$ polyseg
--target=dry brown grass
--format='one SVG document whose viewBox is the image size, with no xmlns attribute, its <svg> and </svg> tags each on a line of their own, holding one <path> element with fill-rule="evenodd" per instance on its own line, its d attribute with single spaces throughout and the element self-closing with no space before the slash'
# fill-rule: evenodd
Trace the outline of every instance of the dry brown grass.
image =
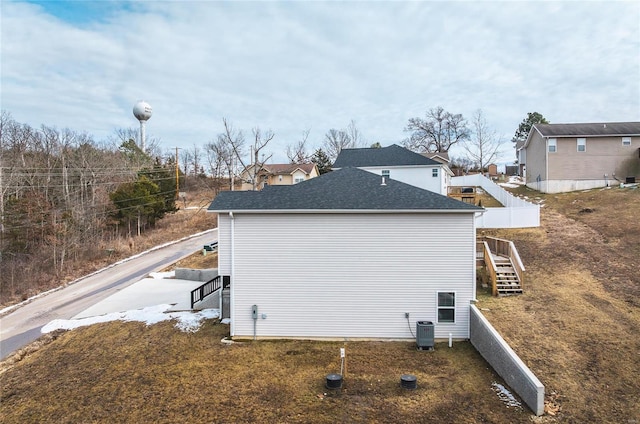
<svg viewBox="0 0 640 424">
<path fill-rule="evenodd" d="M 504 405 L 492 390 L 491 382 L 500 381 L 467 342 L 456 343 L 452 349 L 438 343 L 434 352 L 416 351 L 414 343 L 356 342 L 267 341 L 224 344 L 219 341 L 228 334 L 228 326 L 209 321 L 198 333 L 181 333 L 167 322 L 147 327 L 139 323 L 114 323 L 97 325 L 62 334 L 56 340 L 25 359 L 2 376 L 0 396 L 0 415 L 3 423 L 45 422 L 172 423 L 182 422 L 275 423 L 310 423 L 360 422 L 365 423 L 414 422 L 473 423 L 480 422 L 507 423 L 525 423 L 530 421 L 530 412 Z M 326 374 L 340 371 L 339 347 L 346 347 L 347 362 L 343 390 L 331 391 L 324 387 Z M 417 375 L 418 389 L 410 392 L 400 387 L 400 376 L 406 373 Z"/>
<path fill-rule="evenodd" d="M 545 206 L 542 211 L 542 227 L 537 229 L 494 231 L 496 235 L 514 240 L 527 269 L 524 295 L 512 298 L 493 298 L 483 294 L 479 306 L 490 310 L 483 312 L 546 386 L 547 392 L 560 409 L 558 417 L 567 422 L 640 423 L 640 353 L 640 277 L 638 262 L 640 255 L 640 222 L 635 216 L 640 209 L 640 189 L 615 189 L 552 195 L 527 192 L 544 199 Z"/>
<path fill-rule="evenodd" d="M 498 379 L 468 343 L 457 343 L 451 350 L 441 343 L 434 352 L 416 352 L 413 343 L 346 342 L 348 362 L 344 389 L 336 394 L 324 389 L 324 375 L 340 370 L 338 350 L 344 342 L 265 341 L 226 345 L 219 342 L 227 333 L 226 326 L 209 323 L 195 334 L 181 333 L 166 322 L 148 327 L 134 323 L 103 324 L 66 333 L 6 369 L 0 381 L 0 421 L 5 422 L 268 422 L 441 422 L 462 423 L 493 422 L 640 423 L 640 338 L 640 285 L 637 261 L 640 256 L 640 223 L 634 216 L 640 208 L 640 190 L 598 190 L 560 195 L 544 195 L 523 189 L 529 197 L 540 197 L 546 204 L 542 211 L 542 228 L 485 232 L 514 240 L 528 270 L 524 296 L 493 298 L 483 291 L 479 292 L 479 307 L 546 387 L 550 415 L 532 419 L 530 412 L 506 407 L 491 390 L 490 383 Z M 404 373 L 416 374 L 420 386 L 415 392 L 399 389 L 399 376 Z"/>
</svg>

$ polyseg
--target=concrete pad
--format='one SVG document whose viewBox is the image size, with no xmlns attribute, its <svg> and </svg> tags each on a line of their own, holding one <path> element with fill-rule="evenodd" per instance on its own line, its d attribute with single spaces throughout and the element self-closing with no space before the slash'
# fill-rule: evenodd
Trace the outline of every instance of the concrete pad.
<svg viewBox="0 0 640 424">
<path fill-rule="evenodd" d="M 77 319 L 103 315 L 109 313 L 129 311 L 162 304 L 172 304 L 170 311 L 187 311 L 191 310 L 191 302 L 190 295 L 191 291 L 197 288 L 204 283 L 197 281 L 174 279 L 160 279 L 146 278 L 121 290 L 117 293 L 98 303 L 73 317 L 73 319 Z"/>
</svg>

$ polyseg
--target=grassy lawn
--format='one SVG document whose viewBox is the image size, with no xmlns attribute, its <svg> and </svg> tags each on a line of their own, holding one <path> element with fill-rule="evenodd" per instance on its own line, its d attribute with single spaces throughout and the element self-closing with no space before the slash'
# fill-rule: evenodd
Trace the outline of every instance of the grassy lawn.
<svg viewBox="0 0 640 424">
<path fill-rule="evenodd" d="M 418 422 L 471 423 L 479 422 L 512 423 L 530 422 L 531 413 L 525 409 L 506 406 L 492 389 L 492 382 L 502 382 L 469 343 L 437 344 L 434 352 L 418 351 L 411 342 L 344 342 L 266 341 L 224 344 L 220 340 L 228 334 L 228 326 L 209 321 L 197 333 L 182 333 L 168 322 L 147 326 L 140 323 L 115 323 L 97 325 L 61 334 L 56 339 L 2 374 L 0 414 L 3 423 L 45 422 L 119 422 L 142 423 L 212 422 L 311 423 L 359 422 L 363 423 Z M 340 347 L 346 347 L 346 368 L 342 390 L 332 391 L 325 388 L 326 374 L 340 372 Z M 410 391 L 400 387 L 401 374 L 416 374 L 419 388 Z"/>
</svg>

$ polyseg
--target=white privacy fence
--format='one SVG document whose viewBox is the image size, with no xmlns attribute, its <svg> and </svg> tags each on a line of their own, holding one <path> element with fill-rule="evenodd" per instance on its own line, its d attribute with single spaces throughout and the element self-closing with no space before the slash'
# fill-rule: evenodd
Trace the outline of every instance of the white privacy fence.
<svg viewBox="0 0 640 424">
<path fill-rule="evenodd" d="M 505 207 L 501 208 L 486 208 L 485 212 L 476 218 L 476 224 L 477 228 L 515 228 L 536 227 L 540 226 L 540 205 L 536 205 L 514 196 L 492 181 L 480 174 L 455 177 L 451 179 L 451 186 L 459 186 L 480 187 L 497 200 Z"/>
</svg>

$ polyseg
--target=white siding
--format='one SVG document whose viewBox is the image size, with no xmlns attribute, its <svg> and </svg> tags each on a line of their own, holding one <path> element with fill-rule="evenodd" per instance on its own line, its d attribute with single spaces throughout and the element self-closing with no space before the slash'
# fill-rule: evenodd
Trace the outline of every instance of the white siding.
<svg viewBox="0 0 640 424">
<path fill-rule="evenodd" d="M 389 170 L 391 179 L 398 181 L 433 192 L 444 195 L 447 193 L 446 180 L 444 167 L 440 165 L 425 166 L 383 167 L 365 167 L 359 168 L 381 176 L 382 170 Z M 432 171 L 433 168 L 438 168 L 438 177 L 432 177 Z"/>
<path fill-rule="evenodd" d="M 252 305 L 258 305 L 257 337 L 351 338 L 412 338 L 404 312 L 410 312 L 411 330 L 415 332 L 415 321 L 428 320 L 435 322 L 435 337 L 469 338 L 469 304 L 475 294 L 475 231 L 473 214 L 235 214 L 235 274 L 232 280 L 233 301 L 232 314 L 234 336 L 253 337 Z M 436 295 L 438 291 L 456 291 L 456 323 L 439 325 L 436 320 Z M 220 219 L 220 244 L 225 242 L 225 219 Z M 220 254 L 221 264 L 226 262 L 225 249 L 221 247 Z"/>
</svg>

